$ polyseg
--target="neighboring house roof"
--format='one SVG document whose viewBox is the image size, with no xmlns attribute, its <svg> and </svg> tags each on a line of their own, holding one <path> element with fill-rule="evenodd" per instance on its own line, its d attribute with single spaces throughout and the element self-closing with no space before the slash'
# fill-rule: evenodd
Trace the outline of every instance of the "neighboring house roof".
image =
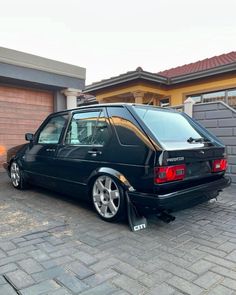
<svg viewBox="0 0 236 295">
<path fill-rule="evenodd" d="M 148 71 L 143 71 L 141 67 L 139 67 L 134 71 L 130 71 L 126 73 L 97 82 L 87 85 L 84 91 L 86 93 L 94 93 L 99 90 L 136 80 L 143 80 L 151 82 L 158 83 L 164 85 L 173 85 L 197 79 L 204 78 L 219 74 L 224 74 L 229 72 L 236 71 L 236 52 L 229 52 L 231 53 L 224 54 L 210 58 L 205 59 L 197 62 L 188 64 L 178 67 L 156 73 L 146 72 Z"/>
<path fill-rule="evenodd" d="M 83 79 L 85 80 L 86 74 L 86 69 L 81 67 L 58 61 L 31 54 L 11 49 L 2 47 L 0 47 L 0 62 L 2 63 L 34 69 L 56 74 L 63 75 L 76 78 Z"/>
<path fill-rule="evenodd" d="M 148 72 L 147 71 L 143 71 L 141 67 L 139 67 L 134 71 L 130 71 L 124 74 L 99 81 L 99 82 L 92 83 L 91 85 L 86 86 L 85 90 L 82 92 L 87 93 L 88 93 L 92 92 L 96 90 L 103 89 L 107 87 L 113 86 L 131 81 L 138 80 L 140 79 L 154 82 L 162 84 L 166 84 L 168 83 L 168 79 L 167 78 L 157 74 Z"/>
<path fill-rule="evenodd" d="M 208 70 L 236 62 L 236 52 L 234 51 L 229 53 L 216 56 L 202 60 L 192 63 L 177 67 L 162 71 L 158 72 L 157 74 L 164 76 L 168 78 L 171 78 L 183 75 L 185 75 L 202 71 Z"/>
<path fill-rule="evenodd" d="M 86 73 L 86 69 L 81 67 L 38 56 L 15 50 L 2 47 L 0 47 L 0 79 L 2 83 L 12 83 L 16 85 L 27 86 L 31 87 L 31 86 L 43 88 L 48 89 L 58 90 L 68 88 L 80 89 L 84 89 L 85 83 Z"/>
</svg>

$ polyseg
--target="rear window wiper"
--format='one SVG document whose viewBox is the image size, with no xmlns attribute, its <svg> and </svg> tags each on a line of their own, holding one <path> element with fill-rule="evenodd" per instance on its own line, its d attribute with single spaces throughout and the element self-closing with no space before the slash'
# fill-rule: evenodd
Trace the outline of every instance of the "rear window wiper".
<svg viewBox="0 0 236 295">
<path fill-rule="evenodd" d="M 187 139 L 187 142 L 192 143 L 198 143 L 211 142 L 209 139 L 201 137 L 199 138 L 195 138 L 191 137 Z"/>
</svg>

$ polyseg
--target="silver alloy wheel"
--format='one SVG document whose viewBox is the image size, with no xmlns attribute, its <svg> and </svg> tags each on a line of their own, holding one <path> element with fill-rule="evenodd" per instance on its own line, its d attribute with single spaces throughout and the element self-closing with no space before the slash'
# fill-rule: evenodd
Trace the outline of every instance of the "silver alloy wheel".
<svg viewBox="0 0 236 295">
<path fill-rule="evenodd" d="M 20 169 L 17 163 L 15 162 L 14 161 L 11 165 L 10 171 L 10 175 L 12 183 L 14 187 L 18 187 L 20 183 Z"/>
<path fill-rule="evenodd" d="M 93 201 L 95 207 L 99 214 L 103 217 L 108 219 L 113 217 L 117 214 L 120 204 L 120 193 L 118 187 L 115 182 L 111 177 L 107 176 L 104 175 L 97 178 L 94 184 L 92 193 Z"/>
</svg>

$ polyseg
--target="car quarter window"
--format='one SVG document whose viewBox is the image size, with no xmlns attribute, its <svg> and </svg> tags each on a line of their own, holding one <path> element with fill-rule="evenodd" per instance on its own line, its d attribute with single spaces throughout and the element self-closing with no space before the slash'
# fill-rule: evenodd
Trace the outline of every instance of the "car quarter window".
<svg viewBox="0 0 236 295">
<path fill-rule="evenodd" d="M 73 116 L 67 131 L 65 142 L 66 144 L 75 145 L 104 145 L 108 139 L 109 135 L 108 130 L 108 125 L 104 116 L 104 112 L 101 110 L 95 110 L 97 111 L 92 111 L 75 113 Z"/>
<path fill-rule="evenodd" d="M 128 146 L 139 146 L 143 144 L 146 140 L 146 139 L 143 133 L 140 129 L 132 116 L 129 112 L 128 110 L 123 107 L 111 107 L 109 108 L 108 109 L 108 114 L 111 121 L 115 129 L 116 134 L 119 141 L 121 145 Z"/>
<path fill-rule="evenodd" d="M 62 131 L 66 125 L 68 118 L 68 114 L 64 114 L 62 115 L 54 116 L 50 118 L 46 124 L 39 133 L 38 138 L 38 143 L 43 144 L 55 144 L 59 143 L 60 138 Z"/>
</svg>

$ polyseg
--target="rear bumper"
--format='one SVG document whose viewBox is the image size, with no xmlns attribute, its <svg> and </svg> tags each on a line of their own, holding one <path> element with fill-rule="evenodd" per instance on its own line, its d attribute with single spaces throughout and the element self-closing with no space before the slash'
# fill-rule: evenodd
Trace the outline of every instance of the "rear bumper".
<svg viewBox="0 0 236 295">
<path fill-rule="evenodd" d="M 171 211 L 171 212 L 180 210 L 191 207 L 198 204 L 202 203 L 213 198 L 217 197 L 220 191 L 225 188 L 229 186 L 231 182 L 231 177 L 226 176 L 216 180 L 207 183 L 181 190 L 172 193 L 160 195 L 139 193 L 140 192 L 130 192 L 128 193 L 131 200 L 140 210 L 145 211 L 152 213 L 163 211 Z"/>
</svg>

